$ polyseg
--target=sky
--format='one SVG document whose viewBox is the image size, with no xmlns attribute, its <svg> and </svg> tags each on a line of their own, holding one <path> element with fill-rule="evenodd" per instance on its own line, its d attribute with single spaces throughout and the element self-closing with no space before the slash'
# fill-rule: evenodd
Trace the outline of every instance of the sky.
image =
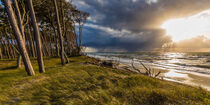
<svg viewBox="0 0 210 105">
<path fill-rule="evenodd" d="M 210 25 L 207 24 L 210 23 L 210 0 L 73 0 L 73 4 L 79 9 L 90 13 L 87 23 L 84 27 L 83 32 L 83 45 L 88 47 L 90 50 L 99 51 L 139 51 L 152 50 L 157 48 L 161 48 L 165 43 L 175 42 L 178 47 L 182 47 L 186 44 L 187 45 L 183 47 L 193 47 L 198 48 L 205 47 L 210 47 L 207 41 L 210 37 Z M 190 44 L 195 38 L 198 43 L 199 40 L 201 44 L 195 47 Z"/>
</svg>

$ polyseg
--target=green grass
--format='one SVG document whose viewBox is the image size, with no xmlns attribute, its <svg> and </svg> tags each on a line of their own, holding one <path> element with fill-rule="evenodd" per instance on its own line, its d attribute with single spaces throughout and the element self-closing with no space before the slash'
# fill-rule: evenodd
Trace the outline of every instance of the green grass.
<svg viewBox="0 0 210 105">
<path fill-rule="evenodd" d="M 15 61 L 8 61 L 6 60 L 0 61 L 0 104 L 6 104 L 37 105 L 47 105 L 51 104 L 60 105 L 123 105 L 171 105 L 210 105 L 210 93 L 202 89 L 183 85 L 176 83 L 169 82 L 156 79 L 140 75 L 133 74 L 129 72 L 121 71 L 109 68 L 101 67 L 94 65 L 89 65 L 82 62 L 88 61 L 92 61 L 93 59 L 82 57 L 70 57 L 71 63 L 63 67 L 60 64 L 60 59 L 54 58 L 46 58 L 45 61 L 46 69 L 46 73 L 42 74 L 38 74 L 38 69 L 36 61 L 32 61 L 36 72 L 36 76 L 32 77 L 28 77 L 25 72 L 23 68 L 19 69 L 14 69 Z"/>
</svg>

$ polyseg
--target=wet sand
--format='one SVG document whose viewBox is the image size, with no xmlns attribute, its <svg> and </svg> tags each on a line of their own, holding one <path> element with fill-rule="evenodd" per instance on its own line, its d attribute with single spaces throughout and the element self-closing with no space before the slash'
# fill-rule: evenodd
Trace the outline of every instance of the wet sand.
<svg viewBox="0 0 210 105">
<path fill-rule="evenodd" d="M 161 73 L 157 78 L 169 81 L 176 82 L 192 86 L 199 87 L 200 87 L 207 90 L 208 91 L 210 91 L 210 79 L 209 75 L 205 75 L 197 73 L 186 72 L 184 71 L 185 72 L 171 70 L 167 70 L 155 68 L 151 68 L 154 70 L 154 74 L 156 74 L 160 71 Z M 133 69 L 132 68 L 129 64 L 124 64 L 120 63 L 119 65 L 118 63 L 118 69 L 128 69 L 128 68 L 134 72 L 138 72 Z M 144 72 L 144 68 L 143 68 L 138 65 L 140 67 L 136 67 L 139 69 L 143 72 Z"/>
<path fill-rule="evenodd" d="M 177 71 L 168 70 L 168 72 L 165 71 L 167 70 L 162 70 L 165 72 L 161 72 L 164 74 L 160 75 L 164 78 L 164 80 L 174 81 L 172 82 L 177 82 L 193 86 L 200 87 L 209 91 L 210 91 L 210 77 L 207 75 L 203 76 L 205 75 L 201 75 L 197 73 L 190 73 L 189 71 L 189 73 Z"/>
</svg>

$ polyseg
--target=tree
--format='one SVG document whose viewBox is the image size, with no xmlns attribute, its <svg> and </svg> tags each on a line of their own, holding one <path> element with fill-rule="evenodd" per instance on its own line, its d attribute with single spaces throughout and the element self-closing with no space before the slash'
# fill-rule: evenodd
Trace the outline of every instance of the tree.
<svg viewBox="0 0 210 105">
<path fill-rule="evenodd" d="M 16 38 L 18 44 L 19 50 L 20 53 L 23 59 L 24 64 L 26 71 L 28 74 L 28 75 L 32 76 L 36 74 L 35 73 L 31 64 L 28 54 L 26 50 L 25 43 L 23 39 L 22 35 L 18 26 L 17 21 L 15 17 L 15 15 L 11 5 L 10 0 L 3 0 L 8 16 L 10 22 Z"/>
<path fill-rule="evenodd" d="M 80 52 L 82 44 L 82 29 L 83 27 L 86 22 L 87 18 L 89 17 L 89 13 L 84 12 L 76 10 L 77 11 L 76 14 L 76 22 L 78 22 L 79 26 L 79 52 Z"/>
<path fill-rule="evenodd" d="M 35 35 L 36 43 L 37 51 L 37 55 L 39 68 L 39 72 L 41 73 L 45 72 L 44 64 L 42 52 L 41 48 L 42 50 L 42 45 L 41 41 L 39 28 L 37 22 L 35 15 L 34 9 L 33 7 L 32 0 L 28 0 L 27 3 L 28 1 L 28 6 L 31 20 Z"/>
<path fill-rule="evenodd" d="M 63 28 L 62 26 L 63 30 L 62 28 L 63 32 L 63 36 L 67 35 L 66 34 L 65 29 L 65 19 L 64 21 L 65 18 L 64 13 L 63 4 L 62 0 L 60 0 L 60 3 L 61 13 Z M 66 63 L 69 63 L 68 57 L 66 53 L 64 51 L 65 60 L 66 58 Z"/>
<path fill-rule="evenodd" d="M 17 0 L 13 0 L 13 4 L 14 4 L 15 11 L 17 18 L 19 28 L 22 35 L 24 42 L 25 40 L 24 28 L 23 23 L 23 19 L 22 19 L 20 11 Z M 17 61 L 17 68 L 21 67 L 21 63 L 22 59 L 21 55 L 19 54 Z"/>
<path fill-rule="evenodd" d="M 59 15 L 58 11 L 57 2 L 56 0 L 53 0 L 55 11 L 56 14 L 57 28 L 59 36 L 60 44 L 60 51 L 61 61 L 62 65 L 65 65 L 64 54 L 65 53 L 64 50 L 64 44 L 63 46 L 64 42 L 63 36 L 60 23 Z"/>
</svg>

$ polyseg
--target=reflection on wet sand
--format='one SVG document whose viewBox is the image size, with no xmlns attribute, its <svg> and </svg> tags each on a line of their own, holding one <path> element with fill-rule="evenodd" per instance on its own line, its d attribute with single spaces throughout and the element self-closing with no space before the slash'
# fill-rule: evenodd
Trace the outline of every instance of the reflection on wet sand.
<svg viewBox="0 0 210 105">
<path fill-rule="evenodd" d="M 208 90 L 209 92 L 210 90 L 210 81 L 209 83 L 210 77 L 204 76 L 198 74 L 194 74 L 181 72 L 170 71 L 166 73 L 164 73 L 164 79 L 167 80 L 175 82 L 183 83 L 184 84 L 191 85 L 199 87 L 201 87 Z"/>
<path fill-rule="evenodd" d="M 165 77 L 171 77 L 184 78 L 182 77 L 186 78 L 189 76 L 186 74 L 176 73 L 178 72 L 172 71 L 167 72 L 169 73 L 165 73 Z"/>
</svg>

